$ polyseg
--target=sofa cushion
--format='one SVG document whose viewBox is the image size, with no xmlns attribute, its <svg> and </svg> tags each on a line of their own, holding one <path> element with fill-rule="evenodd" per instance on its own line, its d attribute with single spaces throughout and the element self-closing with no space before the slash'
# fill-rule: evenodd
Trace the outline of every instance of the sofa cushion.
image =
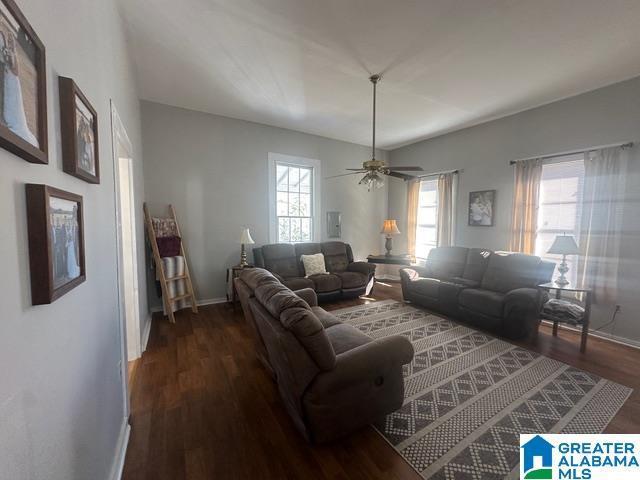
<svg viewBox="0 0 640 480">
<path fill-rule="evenodd" d="M 322 253 L 324 253 L 327 270 L 332 273 L 337 272 L 342 272 L 346 270 L 349 263 L 346 245 L 342 242 L 332 241 L 334 242 L 325 242 L 321 244 Z"/>
<path fill-rule="evenodd" d="M 466 262 L 462 278 L 476 282 L 479 284 L 482 280 L 491 256 L 492 251 L 481 248 L 469 248 L 467 255 Z"/>
<path fill-rule="evenodd" d="M 247 285 L 253 292 L 258 286 L 269 283 L 280 283 L 278 279 L 270 272 L 264 269 L 258 268 L 246 268 L 240 273 L 240 277 Z"/>
<path fill-rule="evenodd" d="M 417 278 L 409 283 L 408 288 L 413 292 L 417 294 L 433 298 L 438 299 L 439 296 L 440 280 L 433 278 Z"/>
<path fill-rule="evenodd" d="M 279 318 L 280 322 L 287 330 L 291 331 L 320 369 L 325 371 L 333 369 L 336 364 L 336 354 L 330 342 L 325 329 L 320 321 L 310 309 L 298 307 L 293 307 L 283 310 Z"/>
<path fill-rule="evenodd" d="M 540 257 L 518 253 L 497 252 L 491 255 L 488 265 L 482 280 L 481 287 L 484 289 L 505 293 L 514 289 L 530 287 L 536 287 L 538 282 L 539 275 Z"/>
<path fill-rule="evenodd" d="M 426 263 L 426 267 L 432 277 L 442 279 L 450 279 L 454 277 L 459 277 L 463 276 L 467 258 L 468 249 L 463 247 L 440 247 L 430 250 Z"/>
<path fill-rule="evenodd" d="M 350 325 L 341 323 L 326 330 L 329 340 L 337 356 L 356 347 L 372 342 L 372 339 L 356 328 Z"/>
<path fill-rule="evenodd" d="M 320 274 L 310 276 L 309 279 L 313 281 L 316 292 L 321 293 L 331 292 L 341 290 L 342 284 L 340 277 L 332 274 Z"/>
<path fill-rule="evenodd" d="M 363 287 L 367 285 L 368 281 L 368 276 L 358 272 L 346 271 L 342 272 L 336 272 L 335 275 L 339 277 L 342 282 L 342 289 L 350 289 Z"/>
<path fill-rule="evenodd" d="M 271 244 L 262 246 L 262 253 L 266 270 L 270 271 L 278 274 L 285 278 L 290 277 L 298 277 L 303 276 L 299 268 L 299 264 L 293 244 Z"/>
<path fill-rule="evenodd" d="M 320 321 L 325 329 L 327 329 L 335 325 L 338 325 L 342 323 L 337 317 L 318 306 L 311 307 L 313 312 Z"/>
<path fill-rule="evenodd" d="M 463 307 L 481 314 L 494 317 L 502 317 L 504 299 L 505 295 L 501 293 L 482 289 L 469 289 L 471 288 L 460 291 L 458 298 L 459 304 Z"/>
<path fill-rule="evenodd" d="M 311 307 L 301 298 L 284 285 L 273 283 L 267 283 L 256 288 L 254 292 L 256 298 L 273 317 L 279 318 L 282 312 L 291 308 L 302 308 L 311 311 Z"/>
<path fill-rule="evenodd" d="M 305 288 L 310 288 L 314 289 L 315 286 L 312 280 L 302 277 L 291 277 L 284 280 L 283 284 L 292 290 L 301 290 Z"/>
</svg>

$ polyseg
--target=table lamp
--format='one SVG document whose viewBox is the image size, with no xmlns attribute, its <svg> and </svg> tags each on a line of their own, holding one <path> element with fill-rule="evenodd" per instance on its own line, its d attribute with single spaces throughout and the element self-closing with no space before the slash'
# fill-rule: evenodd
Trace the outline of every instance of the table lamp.
<svg viewBox="0 0 640 480">
<path fill-rule="evenodd" d="M 551 246 L 547 253 L 562 255 L 562 261 L 558 268 L 560 275 L 554 282 L 559 286 L 567 286 L 570 282 L 566 279 L 566 274 L 569 270 L 566 260 L 566 255 L 575 255 L 579 254 L 579 249 L 574 237 L 571 235 L 558 235 Z"/>
<path fill-rule="evenodd" d="M 385 246 L 386 252 L 385 256 L 391 256 L 392 244 L 392 236 L 397 235 L 401 233 L 397 227 L 396 220 L 392 219 L 388 219 L 384 221 L 382 229 L 380 233 L 387 235 L 386 236 Z"/>
<path fill-rule="evenodd" d="M 250 245 L 255 243 L 251 236 L 248 228 L 243 230 L 240 238 L 241 250 L 241 256 L 240 267 L 244 268 L 248 266 L 247 255 L 245 249 L 245 245 Z"/>
</svg>

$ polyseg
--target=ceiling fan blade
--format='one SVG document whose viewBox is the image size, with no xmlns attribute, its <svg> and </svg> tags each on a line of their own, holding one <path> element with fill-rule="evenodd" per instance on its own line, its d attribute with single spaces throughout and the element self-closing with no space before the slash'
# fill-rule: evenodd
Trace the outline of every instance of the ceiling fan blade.
<svg viewBox="0 0 640 480">
<path fill-rule="evenodd" d="M 325 179 L 328 179 L 340 177 L 352 175 L 360 174 L 363 172 L 353 172 L 349 173 L 337 175 L 325 177 Z"/>
<path fill-rule="evenodd" d="M 347 168 L 346 170 L 350 171 L 365 172 L 368 170 L 360 168 L 359 169 Z"/>
<path fill-rule="evenodd" d="M 390 166 L 387 168 L 393 171 L 423 171 L 423 167 L 411 166 L 402 166 L 398 167 Z"/>
<path fill-rule="evenodd" d="M 406 181 L 418 178 L 415 176 L 401 173 L 392 171 L 391 171 L 387 173 L 384 173 L 389 176 L 398 178 L 402 179 Z"/>
</svg>

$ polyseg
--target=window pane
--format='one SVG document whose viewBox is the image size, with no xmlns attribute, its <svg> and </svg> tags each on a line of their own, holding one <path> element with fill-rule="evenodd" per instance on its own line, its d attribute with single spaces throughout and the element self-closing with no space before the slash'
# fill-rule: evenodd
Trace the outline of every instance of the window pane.
<svg viewBox="0 0 640 480">
<path fill-rule="evenodd" d="M 291 218 L 290 220 L 291 226 L 290 242 L 300 242 L 302 241 L 301 226 L 301 220 L 298 218 Z"/>
<path fill-rule="evenodd" d="M 288 172 L 289 168 L 286 166 L 278 164 L 276 167 L 276 173 L 277 191 L 288 191 Z"/>
<path fill-rule="evenodd" d="M 296 167 L 289 167 L 289 192 L 299 192 L 300 174 L 300 169 Z"/>
<path fill-rule="evenodd" d="M 434 225 L 436 224 L 436 207 L 423 207 L 419 209 L 418 218 L 418 224 L 421 225 L 423 224 Z"/>
<path fill-rule="evenodd" d="M 289 193 L 289 208 L 288 215 L 291 216 L 299 216 L 300 214 L 300 195 L 296 193 Z"/>
<path fill-rule="evenodd" d="M 309 169 L 300 169 L 300 191 L 304 193 L 311 193 L 311 187 L 312 171 Z"/>
<path fill-rule="evenodd" d="M 305 218 L 301 219 L 301 241 L 305 242 L 310 241 L 311 241 L 312 238 L 311 233 L 311 219 L 309 218 Z"/>
<path fill-rule="evenodd" d="M 437 180 L 426 180 L 421 182 L 420 187 L 418 216 L 417 220 L 418 226 L 416 229 L 416 257 L 421 258 L 426 258 L 431 248 L 435 247 L 437 243 Z"/>
<path fill-rule="evenodd" d="M 573 234 L 576 229 L 577 217 L 577 203 L 565 204 L 557 204 L 552 203 L 540 205 L 538 230 L 558 230 L 560 234 L 566 231 L 569 234 Z"/>
<path fill-rule="evenodd" d="M 278 218 L 278 242 L 290 242 L 290 227 L 288 218 Z"/>
<path fill-rule="evenodd" d="M 437 239 L 436 228 L 417 228 L 417 233 L 416 244 L 430 244 L 435 245 Z"/>
<path fill-rule="evenodd" d="M 311 216 L 311 195 L 309 194 L 301 194 L 299 195 L 300 207 L 300 215 L 303 216 Z"/>
<path fill-rule="evenodd" d="M 288 213 L 288 194 L 285 192 L 277 192 L 277 216 L 286 216 Z"/>
</svg>

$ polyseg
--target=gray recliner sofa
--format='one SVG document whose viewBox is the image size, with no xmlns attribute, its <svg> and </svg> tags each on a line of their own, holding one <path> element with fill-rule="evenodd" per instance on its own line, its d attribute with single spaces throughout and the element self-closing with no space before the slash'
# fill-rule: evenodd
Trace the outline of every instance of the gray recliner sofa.
<svg viewBox="0 0 640 480">
<path fill-rule="evenodd" d="M 424 267 L 414 266 L 400 270 L 403 297 L 407 300 L 485 329 L 491 330 L 511 339 L 523 338 L 535 334 L 539 325 L 541 309 L 548 296 L 536 286 L 551 281 L 555 265 L 536 256 L 518 253 L 496 252 L 479 248 L 449 247 L 439 247 L 431 250 Z"/>
<path fill-rule="evenodd" d="M 374 340 L 351 325 L 341 323 L 338 319 L 318 306 L 315 292 L 311 289 L 304 289 L 294 293 L 266 270 L 254 268 L 243 271 L 235 280 L 246 319 L 251 324 L 255 335 L 258 356 L 275 378 L 280 395 L 289 414 L 300 432 L 310 441 L 320 443 L 330 441 L 371 423 L 401 407 L 404 399 L 404 385 L 402 367 L 413 359 L 413 348 L 409 340 L 402 336 L 392 336 Z"/>
</svg>

